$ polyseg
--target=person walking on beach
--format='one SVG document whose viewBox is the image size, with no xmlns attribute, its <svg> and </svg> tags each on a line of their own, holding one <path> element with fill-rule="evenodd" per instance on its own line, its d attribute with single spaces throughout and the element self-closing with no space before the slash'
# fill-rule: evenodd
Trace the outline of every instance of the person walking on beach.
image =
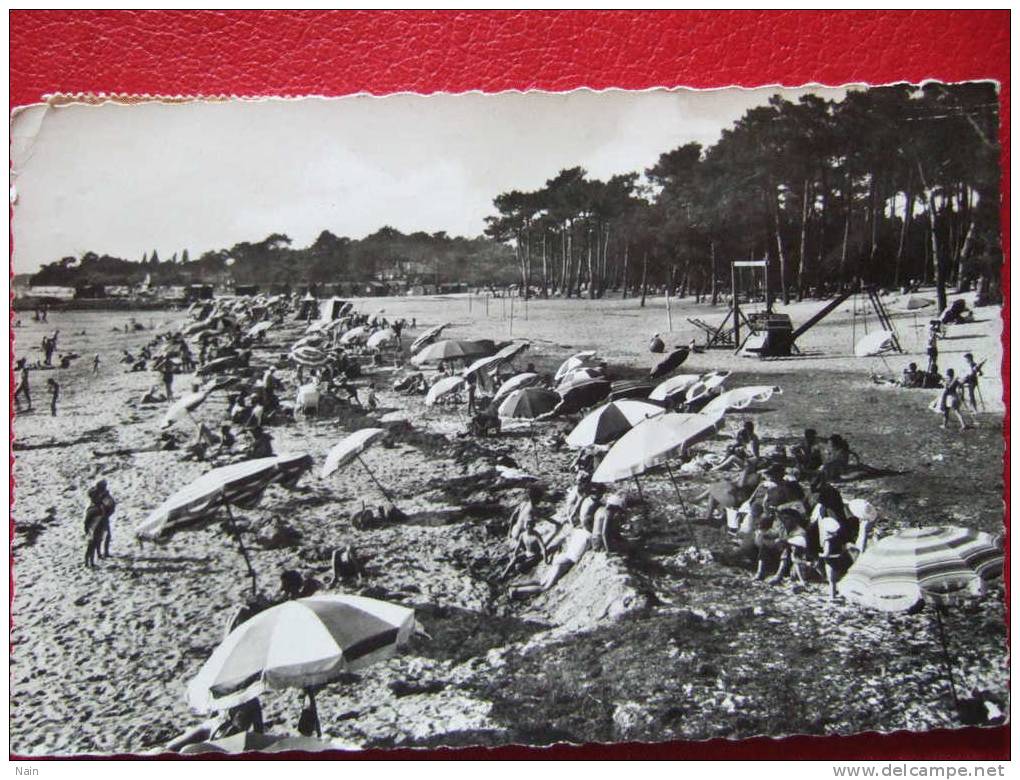
<svg viewBox="0 0 1020 780">
<path fill-rule="evenodd" d="M 960 411 L 963 388 L 963 383 L 955 374 L 954 370 L 950 368 L 946 373 L 946 382 L 939 401 L 939 408 L 943 416 L 942 428 L 948 428 L 950 411 L 954 414 L 960 425 L 960 431 L 968 428 Z"/>
<path fill-rule="evenodd" d="M 167 401 L 172 401 L 174 398 L 172 390 L 174 378 L 174 367 L 172 362 L 168 359 L 163 362 L 161 369 L 161 373 L 164 385 Z"/>
<path fill-rule="evenodd" d="M 56 416 L 57 412 L 57 403 L 60 391 L 60 386 L 53 377 L 47 379 L 47 385 L 49 388 L 51 394 L 50 399 L 51 416 Z"/>
<path fill-rule="evenodd" d="M 14 397 L 16 410 L 20 410 L 19 400 L 23 397 L 27 405 L 26 411 L 32 411 L 32 404 L 29 383 L 29 371 L 25 358 L 20 358 L 17 363 L 17 367 L 19 374 Z"/>
<path fill-rule="evenodd" d="M 100 480 L 88 493 L 90 503 L 85 514 L 85 529 L 86 541 L 85 564 L 86 568 L 94 568 L 96 558 L 104 558 L 109 557 L 110 533 L 110 520 L 116 505 L 105 480 Z"/>
<path fill-rule="evenodd" d="M 100 354 L 96 353 L 93 359 L 93 375 L 97 375 L 99 372 L 100 362 Z"/>
<path fill-rule="evenodd" d="M 977 408 L 976 393 L 980 398 L 980 394 L 978 390 L 979 378 L 982 374 L 982 368 L 984 361 L 980 364 L 976 364 L 973 354 L 968 352 L 963 356 L 967 366 L 967 370 L 962 380 L 962 384 L 967 393 L 970 406 L 976 412 Z"/>
</svg>

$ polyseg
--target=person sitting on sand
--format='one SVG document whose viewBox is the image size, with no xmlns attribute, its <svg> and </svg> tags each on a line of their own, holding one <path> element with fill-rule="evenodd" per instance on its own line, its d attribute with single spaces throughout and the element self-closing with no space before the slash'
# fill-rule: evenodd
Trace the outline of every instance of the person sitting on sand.
<svg viewBox="0 0 1020 780">
<path fill-rule="evenodd" d="M 591 533 L 581 528 L 574 528 L 561 541 L 557 547 L 558 551 L 549 563 L 549 567 L 540 581 L 527 583 L 509 588 L 508 595 L 510 599 L 536 594 L 550 590 L 572 567 L 579 563 L 590 546 L 592 537 Z"/>
<path fill-rule="evenodd" d="M 590 488 L 590 473 L 583 471 L 578 471 L 573 484 L 566 495 L 562 509 L 559 514 L 561 520 L 566 524 L 575 524 L 582 503 Z"/>
<path fill-rule="evenodd" d="M 590 532 L 593 527 L 595 515 L 601 503 L 605 488 L 601 483 L 590 483 L 587 494 L 582 500 L 577 513 L 576 526 Z"/>
<path fill-rule="evenodd" d="M 334 550 L 331 557 L 332 569 L 332 578 L 328 587 L 335 588 L 354 579 L 360 585 L 365 575 L 364 564 L 353 545 L 349 543 Z"/>
<path fill-rule="evenodd" d="M 841 436 L 833 433 L 829 438 L 829 449 L 821 469 L 827 480 L 832 481 L 842 478 L 850 468 L 850 462 L 853 457 L 859 466 L 861 462 L 860 456 L 851 449 L 848 442 Z"/>
<path fill-rule="evenodd" d="M 511 520 L 508 532 L 507 539 L 511 547 L 515 547 L 518 540 L 529 527 L 533 527 L 535 521 L 534 516 L 535 504 L 541 499 L 541 491 L 538 487 L 533 485 L 528 488 L 525 496 L 514 509 L 511 515 Z"/>
<path fill-rule="evenodd" d="M 802 440 L 792 448 L 792 452 L 799 468 L 804 472 L 814 472 L 822 466 L 823 460 L 820 443 L 815 428 L 806 428 Z"/>
<path fill-rule="evenodd" d="M 848 543 L 856 539 L 860 523 L 847 512 L 840 492 L 830 484 L 823 472 L 816 477 L 806 500 L 811 509 L 811 523 L 818 539 L 819 558 L 823 565 L 829 588 L 829 598 L 833 601 L 836 597 L 836 583 L 839 576 L 850 563 L 845 547 Z"/>
<path fill-rule="evenodd" d="M 757 463 L 760 456 L 760 441 L 754 429 L 753 421 L 747 420 L 734 436 L 733 442 L 727 447 L 726 456 L 713 470 L 717 471 L 726 469 L 733 464 L 742 467 L 747 463 Z"/>
<path fill-rule="evenodd" d="M 245 455 L 247 459 L 254 459 L 272 457 L 274 453 L 272 445 L 272 438 L 265 430 L 257 426 L 252 428 L 247 429 L 251 440 Z"/>
<path fill-rule="evenodd" d="M 603 504 L 599 506 L 594 515 L 592 529 L 592 550 L 604 549 L 608 553 L 613 551 L 620 539 L 620 532 L 623 522 L 622 516 L 625 505 L 624 498 L 618 494 L 613 494 L 607 498 Z"/>
<path fill-rule="evenodd" d="M 912 362 L 903 370 L 900 382 L 900 386 L 906 388 L 917 388 L 923 386 L 923 377 L 918 368 L 916 363 Z"/>
<path fill-rule="evenodd" d="M 377 397 L 375 391 L 375 387 L 374 382 L 369 383 L 366 399 L 366 405 L 369 410 L 372 411 L 376 410 L 379 406 Z"/>
<path fill-rule="evenodd" d="M 296 570 L 284 570 L 280 576 L 280 601 L 286 601 L 310 597 L 321 589 L 321 584 L 312 577 L 304 576 Z"/>
<path fill-rule="evenodd" d="M 530 518 L 517 536 L 514 545 L 511 550 L 509 562 L 499 576 L 500 580 L 506 578 L 511 572 L 524 573 L 531 570 L 540 562 L 549 558 L 548 551 L 545 540 L 536 530 L 534 518 Z"/>
<path fill-rule="evenodd" d="M 165 396 L 161 393 L 159 384 L 155 385 L 152 385 L 146 393 L 142 396 L 141 403 L 145 404 L 156 403 L 161 403 L 166 401 Z"/>
<path fill-rule="evenodd" d="M 743 504 L 752 495 L 760 480 L 753 463 L 747 462 L 736 479 L 730 480 L 724 480 L 711 485 L 694 500 L 708 499 L 705 517 L 707 522 L 713 523 L 717 510 L 735 509 Z"/>
</svg>

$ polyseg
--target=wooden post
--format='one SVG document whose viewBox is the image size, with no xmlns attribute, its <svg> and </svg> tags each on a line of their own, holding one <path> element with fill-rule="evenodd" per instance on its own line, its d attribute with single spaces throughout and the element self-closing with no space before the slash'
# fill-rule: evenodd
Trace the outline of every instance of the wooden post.
<svg viewBox="0 0 1020 780">
<path fill-rule="evenodd" d="M 667 324 L 668 332 L 672 333 L 671 309 L 670 296 L 670 292 L 667 288 L 666 299 L 666 304 Z"/>
<path fill-rule="evenodd" d="M 510 297 L 509 316 L 509 333 L 512 337 L 513 328 L 514 308 L 514 302 L 513 297 Z"/>
<path fill-rule="evenodd" d="M 731 264 L 731 311 L 733 315 L 733 330 L 735 347 L 739 350 L 740 342 L 740 333 L 739 310 L 737 280 L 737 270 L 735 265 Z"/>
</svg>

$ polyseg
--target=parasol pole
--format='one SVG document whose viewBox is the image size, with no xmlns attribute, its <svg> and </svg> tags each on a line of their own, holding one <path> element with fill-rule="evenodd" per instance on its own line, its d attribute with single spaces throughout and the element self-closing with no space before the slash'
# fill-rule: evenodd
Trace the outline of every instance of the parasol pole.
<svg viewBox="0 0 1020 780">
<path fill-rule="evenodd" d="M 696 540 L 695 533 L 691 521 L 686 503 L 683 498 L 674 474 L 668 461 L 665 462 L 666 468 L 675 490 L 681 509 L 685 521 L 692 540 Z"/>
<path fill-rule="evenodd" d="M 644 499 L 641 484 L 636 474 L 633 477 L 638 492 L 639 498 L 644 504 Z"/>
<path fill-rule="evenodd" d="M 394 508 L 396 505 L 392 498 L 367 465 L 362 459 L 360 453 L 355 456 L 366 472 L 384 496 Z"/>
<path fill-rule="evenodd" d="M 257 593 L 256 574 L 247 550 L 244 545 L 240 532 L 235 523 L 230 507 L 229 503 L 224 503 L 224 507 L 226 511 L 228 519 L 228 526 L 238 544 L 241 553 L 246 565 L 251 582 L 252 597 L 255 597 Z"/>
<path fill-rule="evenodd" d="M 959 702 L 955 685 L 955 681 L 952 670 L 952 660 L 949 654 L 942 616 L 943 606 L 936 601 L 935 606 L 936 620 L 939 638 L 942 651 L 943 661 L 945 667 L 953 701 L 958 712 L 959 710 Z"/>
</svg>

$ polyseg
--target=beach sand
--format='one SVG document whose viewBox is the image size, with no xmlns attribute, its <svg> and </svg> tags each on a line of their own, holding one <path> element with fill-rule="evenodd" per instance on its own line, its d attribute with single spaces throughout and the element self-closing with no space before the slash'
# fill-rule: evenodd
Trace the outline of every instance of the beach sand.
<svg viewBox="0 0 1020 780">
<path fill-rule="evenodd" d="M 413 606 L 432 640 L 417 637 L 402 655 L 325 689 L 318 698 L 324 733 L 350 746 L 370 747 L 684 739 L 951 727 L 955 720 L 929 616 L 877 615 L 849 605 L 828 605 L 821 585 L 805 589 L 750 583 L 749 572 L 729 561 L 719 530 L 698 524 L 691 539 L 668 480 L 657 474 L 643 479 L 645 504 L 630 513 L 642 547 L 627 555 L 591 554 L 551 592 L 525 604 L 512 603 L 486 578 L 498 569 L 509 508 L 521 497 L 521 483 L 493 484 L 494 458 L 508 454 L 549 489 L 540 511 L 550 513 L 569 482 L 570 451 L 551 446 L 572 424 L 562 420 L 479 442 L 456 437 L 468 420 L 462 407 L 435 407 L 390 392 L 392 368 L 374 375 L 381 409 L 271 428 L 276 452 L 309 452 L 317 463 L 294 492 L 271 487 L 258 509 L 238 511 L 263 591 L 276 592 L 279 572 L 290 567 L 325 580 L 332 549 L 350 541 L 369 562 L 365 594 Z M 82 354 L 69 370 L 32 371 L 34 410 L 15 420 L 14 592 L 11 661 L 11 752 L 24 755 L 149 752 L 199 719 L 187 709 L 184 687 L 218 643 L 227 617 L 248 585 L 237 546 L 218 525 L 142 547 L 132 531 L 164 498 L 208 469 L 171 452 L 152 450 L 166 405 L 135 405 L 157 374 L 129 372 L 117 362 L 121 349 L 137 350 L 154 331 L 123 333 L 129 312 L 52 312 L 44 325 L 21 313 L 14 352 L 35 361 L 42 335 L 60 327 L 60 350 Z M 880 533 L 906 526 L 949 523 L 1002 532 L 1002 408 L 1000 310 L 979 308 L 975 324 L 953 326 L 941 345 L 942 367 L 961 366 L 965 350 L 987 361 L 981 392 L 988 409 L 968 432 L 943 431 L 926 405 L 938 391 L 902 390 L 872 383 L 872 372 L 898 374 L 910 360 L 924 367 L 926 314 L 907 312 L 895 296 L 887 301 L 907 355 L 854 359 L 852 331 L 860 337 L 866 324 L 845 305 L 802 338 L 800 357 L 764 362 L 717 350 L 691 356 L 683 370 L 734 370 L 728 385 L 776 384 L 784 390 L 761 408 L 729 417 L 726 430 L 753 417 L 766 445 L 794 440 L 805 426 L 842 434 L 881 475 L 843 485 L 844 496 L 866 498 L 881 509 Z M 451 322 L 446 338 L 529 339 L 533 347 L 522 358 L 549 372 L 572 352 L 596 348 L 619 376 L 636 377 L 655 363 L 646 342 L 658 330 L 669 344 L 685 344 L 696 335 L 686 316 L 720 321 L 724 308 L 672 301 L 670 334 L 664 301 L 515 301 L 512 325 L 508 299 L 442 297 L 358 299 L 358 310 L 418 320 L 404 344 L 431 324 Z M 948 616 L 958 684 L 1008 706 L 1006 638 L 1001 590 Z M 365 454 L 365 461 L 409 516 L 408 523 L 359 533 L 344 518 L 362 503 L 383 504 L 378 488 L 356 463 L 323 480 L 318 474 L 326 451 L 347 433 L 403 409 L 411 422 Z M 103 477 L 119 505 L 113 518 L 113 556 L 91 572 L 83 567 L 86 489 Z M 294 731 L 300 707 L 299 691 L 269 692 L 261 699 L 274 731 Z M 294 547 L 261 550 L 254 536 L 276 514 L 302 535 Z M 288 321 L 254 357 L 260 363 L 284 353 L 303 327 Z M 59 415 L 50 417 L 44 380 L 53 374 L 63 386 Z M 224 395 L 216 394 L 194 414 L 212 425 L 224 414 Z M 138 321 L 154 329 L 180 322 L 181 314 L 138 312 Z M 820 308 L 818 301 L 786 306 L 796 326 Z M 444 490 L 442 481 L 472 476 L 460 490 Z M 90 359 L 98 351 L 104 363 L 94 377 Z M 704 449 L 719 452 L 725 444 L 721 435 Z M 179 376 L 174 389 L 186 392 L 190 377 Z"/>
</svg>

